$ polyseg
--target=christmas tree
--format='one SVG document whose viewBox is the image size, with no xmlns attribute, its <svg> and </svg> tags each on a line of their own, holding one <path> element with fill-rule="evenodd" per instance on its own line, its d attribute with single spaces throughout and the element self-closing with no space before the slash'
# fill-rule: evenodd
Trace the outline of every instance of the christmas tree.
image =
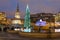
<svg viewBox="0 0 60 40">
<path fill-rule="evenodd" d="M 27 4 L 26 11 L 24 23 L 24 27 L 26 28 L 30 28 L 30 11 L 28 6 Z"/>
</svg>

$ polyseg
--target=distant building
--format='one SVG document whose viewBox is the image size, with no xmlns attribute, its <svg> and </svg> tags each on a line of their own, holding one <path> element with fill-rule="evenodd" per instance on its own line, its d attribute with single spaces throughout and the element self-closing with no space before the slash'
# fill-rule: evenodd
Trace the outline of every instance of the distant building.
<svg viewBox="0 0 60 40">
<path fill-rule="evenodd" d="M 55 14 L 49 13 L 39 13 L 35 14 L 32 14 L 31 17 L 31 22 L 35 22 L 34 23 L 40 19 L 44 20 L 42 21 L 50 22 L 54 22 L 55 20 L 54 16 L 53 15 Z"/>
<path fill-rule="evenodd" d="M 17 9 L 15 15 L 15 16 L 12 20 L 12 24 L 22 24 L 19 11 L 19 5 L 17 3 Z"/>
<path fill-rule="evenodd" d="M 0 24 L 5 24 L 7 20 L 5 12 L 0 12 Z"/>
<path fill-rule="evenodd" d="M 35 29 L 37 29 L 38 30 L 39 29 L 40 25 L 44 25 L 42 28 L 42 29 L 49 29 L 49 27 L 54 27 L 55 26 L 55 16 L 54 16 L 55 14 L 52 13 L 36 13 L 36 14 L 32 14 L 30 16 L 31 17 L 31 21 L 33 23 L 32 25 L 33 25 Z M 42 24 L 38 22 L 40 19 L 42 19 L 42 21 L 45 21 L 45 22 L 42 22 Z M 37 21 L 37 25 L 35 25 Z M 39 25 L 38 27 L 37 25 Z M 45 23 L 46 22 L 46 24 Z M 45 25 L 44 24 L 45 24 Z"/>
<path fill-rule="evenodd" d="M 0 20 L 6 20 L 6 16 L 5 12 L 0 12 Z"/>
<path fill-rule="evenodd" d="M 7 18 L 6 25 L 11 25 L 12 23 L 12 19 L 11 18 Z"/>
<path fill-rule="evenodd" d="M 60 12 L 56 14 L 55 19 L 56 22 L 60 22 Z"/>
</svg>

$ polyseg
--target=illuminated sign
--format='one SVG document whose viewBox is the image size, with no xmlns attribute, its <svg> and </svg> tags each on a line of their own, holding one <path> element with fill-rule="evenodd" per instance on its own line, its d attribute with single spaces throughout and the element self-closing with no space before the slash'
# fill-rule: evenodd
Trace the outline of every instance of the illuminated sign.
<svg viewBox="0 0 60 40">
<path fill-rule="evenodd" d="M 35 25 L 38 26 L 46 26 L 46 21 L 38 20 Z"/>
<path fill-rule="evenodd" d="M 55 32 L 60 32 L 60 29 L 55 29 Z"/>
</svg>

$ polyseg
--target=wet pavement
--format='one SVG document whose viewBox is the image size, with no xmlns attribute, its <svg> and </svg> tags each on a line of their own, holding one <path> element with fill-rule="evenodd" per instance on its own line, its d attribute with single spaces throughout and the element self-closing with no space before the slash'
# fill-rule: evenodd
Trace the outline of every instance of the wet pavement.
<svg viewBox="0 0 60 40">
<path fill-rule="evenodd" d="M 60 40 L 60 38 L 33 38 L 23 37 L 17 34 L 12 34 L 5 32 L 0 32 L 0 40 Z"/>
</svg>

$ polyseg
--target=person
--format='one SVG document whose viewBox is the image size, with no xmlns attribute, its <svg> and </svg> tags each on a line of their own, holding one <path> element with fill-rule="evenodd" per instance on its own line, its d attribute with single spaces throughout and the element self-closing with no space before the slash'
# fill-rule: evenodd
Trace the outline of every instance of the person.
<svg viewBox="0 0 60 40">
<path fill-rule="evenodd" d="M 23 33 L 24 29 L 25 28 L 21 28 L 20 32 L 21 30 Z"/>
<path fill-rule="evenodd" d="M 11 30 L 14 30 L 14 27 L 12 27 Z"/>
<path fill-rule="evenodd" d="M 51 36 L 51 27 L 49 27 L 48 34 L 47 38 L 48 37 L 50 40 Z"/>
<path fill-rule="evenodd" d="M 0 31 L 3 31 L 1 29 L 0 27 Z"/>
</svg>

